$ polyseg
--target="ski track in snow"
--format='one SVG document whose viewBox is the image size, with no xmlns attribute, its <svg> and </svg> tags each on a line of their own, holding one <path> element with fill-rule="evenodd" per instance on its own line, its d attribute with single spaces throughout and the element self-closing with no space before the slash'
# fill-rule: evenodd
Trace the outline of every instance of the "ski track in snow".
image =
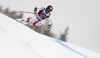
<svg viewBox="0 0 100 58">
<path fill-rule="evenodd" d="M 87 56 L 86 56 L 72 48 L 62 43 L 64 42 L 60 40 L 53 40 L 56 42 L 67 48 L 72 51 L 84 57 L 85 58 L 87 58 Z"/>
<path fill-rule="evenodd" d="M 30 45 L 23 40 L 21 40 L 17 37 L 4 29 L 1 27 L 0 26 L 0 30 L 6 34 L 7 36 L 12 35 L 14 37 L 12 38 L 16 40 L 14 41 L 20 43 L 23 47 L 27 47 L 29 52 L 30 52 L 36 55 L 40 58 L 43 58 L 43 56 L 39 55 Z"/>
<path fill-rule="evenodd" d="M 14 37 L 16 41 L 22 44 L 22 46 L 30 48 L 28 50 L 36 55 L 40 58 L 43 58 L 43 56 L 39 55 L 30 45 L 23 40 L 21 40 L 14 35 L 9 32 L 8 32 L 2 28 L 0 26 L 0 30 L 6 33 L 8 34 L 6 35 L 12 35 Z M 86 56 L 72 48 L 71 48 L 68 46 L 64 44 L 63 45 L 63 41 L 54 39 L 50 39 L 60 44 L 66 48 L 67 48 L 72 51 L 84 57 L 85 58 L 87 58 L 87 56 Z"/>
</svg>

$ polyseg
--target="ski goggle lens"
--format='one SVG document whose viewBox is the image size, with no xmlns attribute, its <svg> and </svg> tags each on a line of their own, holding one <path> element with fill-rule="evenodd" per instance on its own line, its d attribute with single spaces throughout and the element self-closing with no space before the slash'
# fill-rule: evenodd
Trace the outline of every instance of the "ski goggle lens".
<svg viewBox="0 0 100 58">
<path fill-rule="evenodd" d="M 51 12 L 50 8 L 49 10 L 48 8 L 47 11 Z"/>
</svg>

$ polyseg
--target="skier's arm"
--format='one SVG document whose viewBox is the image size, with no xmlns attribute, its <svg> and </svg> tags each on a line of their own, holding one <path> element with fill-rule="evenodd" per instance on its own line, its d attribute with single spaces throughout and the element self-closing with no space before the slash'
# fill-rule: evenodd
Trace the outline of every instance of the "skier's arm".
<svg viewBox="0 0 100 58">
<path fill-rule="evenodd" d="M 35 7 L 34 10 L 34 14 L 38 13 L 37 12 L 37 7 Z"/>
<path fill-rule="evenodd" d="M 37 11 L 46 9 L 43 7 L 35 7 L 34 9 L 34 13 L 36 16 Z"/>
<path fill-rule="evenodd" d="M 48 25 L 45 29 L 47 32 L 49 30 L 52 24 L 52 21 L 50 16 L 48 19 L 49 20 L 49 24 Z"/>
<path fill-rule="evenodd" d="M 37 7 L 38 12 L 40 10 L 44 10 L 46 8 L 42 7 Z"/>
<path fill-rule="evenodd" d="M 48 18 L 49 22 L 49 23 L 47 24 L 51 26 L 52 25 L 52 21 L 51 17 Z"/>
</svg>

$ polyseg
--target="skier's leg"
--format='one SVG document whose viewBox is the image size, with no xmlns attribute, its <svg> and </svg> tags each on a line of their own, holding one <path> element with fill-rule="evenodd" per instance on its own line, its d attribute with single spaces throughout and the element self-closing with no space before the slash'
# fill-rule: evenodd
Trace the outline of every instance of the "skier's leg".
<svg viewBox="0 0 100 58">
<path fill-rule="evenodd" d="M 25 21 L 25 19 L 17 19 L 15 20 L 21 23 Z"/>
<path fill-rule="evenodd" d="M 19 23 L 27 24 L 31 21 L 31 17 L 29 17 L 25 19 L 18 19 L 15 21 L 21 22 Z"/>
<path fill-rule="evenodd" d="M 39 21 L 37 21 L 33 23 L 33 27 L 34 26 L 42 27 L 45 23 L 45 21 L 43 20 Z"/>
<path fill-rule="evenodd" d="M 31 17 L 27 17 L 29 18 L 25 19 L 25 22 L 30 22 L 32 18 Z"/>
</svg>

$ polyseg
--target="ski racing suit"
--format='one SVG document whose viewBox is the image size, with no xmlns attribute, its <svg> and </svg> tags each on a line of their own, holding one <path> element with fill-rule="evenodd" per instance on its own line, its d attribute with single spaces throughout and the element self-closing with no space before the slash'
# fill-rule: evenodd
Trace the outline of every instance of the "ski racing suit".
<svg viewBox="0 0 100 58">
<path fill-rule="evenodd" d="M 46 13 L 45 8 L 43 7 L 39 8 L 37 8 L 37 12 L 36 15 L 31 16 L 33 17 L 29 17 L 25 19 L 17 19 L 16 21 L 24 23 L 23 22 L 31 23 L 29 22 L 31 22 L 33 26 L 37 26 L 40 27 L 44 25 L 45 23 L 44 19 L 48 19 L 49 21 L 48 25 L 52 25 L 52 21 L 50 15 L 52 14 L 50 13 Z"/>
</svg>

